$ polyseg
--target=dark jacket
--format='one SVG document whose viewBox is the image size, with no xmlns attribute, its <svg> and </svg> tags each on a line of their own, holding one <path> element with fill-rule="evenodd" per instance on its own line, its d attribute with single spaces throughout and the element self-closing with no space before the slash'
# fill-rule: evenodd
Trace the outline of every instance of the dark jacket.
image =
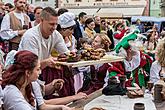
<svg viewBox="0 0 165 110">
<path fill-rule="evenodd" d="M 94 29 L 96 33 L 100 33 L 101 32 L 100 27 L 100 25 L 96 24 L 95 23 L 95 28 Z"/>
<path fill-rule="evenodd" d="M 76 20 L 76 25 L 75 26 L 73 35 L 77 41 L 77 49 L 81 48 L 80 47 L 79 38 L 82 38 L 83 36 L 81 31 L 79 22 L 77 21 Z"/>
<path fill-rule="evenodd" d="M 113 49 L 115 47 L 114 44 L 113 33 L 112 29 L 110 29 L 107 31 L 107 35 L 111 41 L 112 44 L 110 45 L 110 49 Z"/>
</svg>

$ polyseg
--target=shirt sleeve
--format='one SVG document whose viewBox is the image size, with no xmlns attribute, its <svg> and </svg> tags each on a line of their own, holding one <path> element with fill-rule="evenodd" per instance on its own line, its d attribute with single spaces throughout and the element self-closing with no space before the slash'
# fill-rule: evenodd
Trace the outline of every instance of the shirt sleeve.
<svg viewBox="0 0 165 110">
<path fill-rule="evenodd" d="M 23 36 L 19 45 L 19 49 L 17 50 L 27 50 L 32 52 L 38 56 L 39 52 L 38 51 L 39 49 L 37 48 L 39 48 L 37 43 L 37 39 L 34 39 L 36 38 L 32 36 L 34 35 L 30 34 L 28 31 L 26 32 L 25 33 Z"/>
<path fill-rule="evenodd" d="M 61 34 L 56 31 L 54 32 L 56 33 L 53 33 L 56 39 L 55 49 L 61 54 L 62 53 L 66 53 L 70 52 L 66 46 L 66 45 L 63 38 Z"/>
<path fill-rule="evenodd" d="M 31 22 L 30 18 L 27 14 L 23 13 L 28 17 L 28 22 L 30 23 Z M 28 25 L 29 25 L 29 24 L 28 23 Z"/>
<path fill-rule="evenodd" d="M 8 40 L 14 38 L 16 36 L 18 36 L 18 31 L 14 31 L 11 29 L 10 28 L 10 17 L 8 13 L 7 15 L 5 15 L 2 21 L 1 26 L 1 30 L 0 35 L 2 38 L 3 39 Z"/>
<path fill-rule="evenodd" d="M 37 101 L 37 105 L 40 106 L 43 104 L 44 104 L 44 100 L 42 95 L 40 86 L 38 82 L 36 81 L 34 82 L 32 82 L 32 84 L 34 95 Z"/>
<path fill-rule="evenodd" d="M 88 39 L 89 38 L 86 32 L 84 30 L 83 38 L 87 38 Z"/>
</svg>

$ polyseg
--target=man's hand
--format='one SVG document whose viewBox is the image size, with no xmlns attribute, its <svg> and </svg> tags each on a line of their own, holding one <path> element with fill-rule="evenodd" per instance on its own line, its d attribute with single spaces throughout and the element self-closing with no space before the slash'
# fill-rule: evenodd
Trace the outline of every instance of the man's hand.
<svg viewBox="0 0 165 110">
<path fill-rule="evenodd" d="M 56 65 L 57 58 L 53 57 L 49 57 L 49 58 L 45 60 L 46 64 L 46 66 L 51 67 L 55 67 L 55 63 Z"/>
<path fill-rule="evenodd" d="M 24 29 L 22 30 L 18 30 L 18 35 L 21 36 L 27 31 Z"/>
</svg>

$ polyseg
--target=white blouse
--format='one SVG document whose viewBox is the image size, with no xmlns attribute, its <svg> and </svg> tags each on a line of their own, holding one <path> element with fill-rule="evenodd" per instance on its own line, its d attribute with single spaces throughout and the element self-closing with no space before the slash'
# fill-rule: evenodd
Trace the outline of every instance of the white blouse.
<svg viewBox="0 0 165 110">
<path fill-rule="evenodd" d="M 160 79 L 159 72 L 161 71 L 161 67 L 159 63 L 157 62 L 159 61 L 154 61 L 151 66 L 150 73 L 150 81 L 154 83 L 155 83 Z"/>
<path fill-rule="evenodd" d="M 25 99 L 20 90 L 14 85 L 7 85 L 4 89 L 4 98 L 3 96 L 4 108 L 6 110 L 37 110 L 37 105 L 39 106 L 43 104 L 44 102 L 39 86 L 37 82 L 35 81 L 36 82 L 32 82 L 32 85 L 34 94 L 31 94 L 34 96 L 35 100 L 35 107 L 31 106 Z"/>
</svg>

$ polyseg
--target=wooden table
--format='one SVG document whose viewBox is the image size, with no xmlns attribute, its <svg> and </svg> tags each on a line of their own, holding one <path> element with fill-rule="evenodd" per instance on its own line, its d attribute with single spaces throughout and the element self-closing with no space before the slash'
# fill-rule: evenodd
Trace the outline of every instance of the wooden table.
<svg viewBox="0 0 165 110">
<path fill-rule="evenodd" d="M 157 109 L 158 110 L 165 110 L 165 101 L 161 103 L 155 103 L 155 105 Z"/>
<path fill-rule="evenodd" d="M 88 99 L 83 99 L 76 101 L 69 105 L 69 107 L 75 107 L 76 110 L 83 110 L 84 106 L 94 99 L 102 95 L 102 89 L 98 90 L 94 92 L 88 96 Z M 157 110 L 165 110 L 165 101 L 161 103 L 155 103 L 155 105 Z"/>
</svg>

